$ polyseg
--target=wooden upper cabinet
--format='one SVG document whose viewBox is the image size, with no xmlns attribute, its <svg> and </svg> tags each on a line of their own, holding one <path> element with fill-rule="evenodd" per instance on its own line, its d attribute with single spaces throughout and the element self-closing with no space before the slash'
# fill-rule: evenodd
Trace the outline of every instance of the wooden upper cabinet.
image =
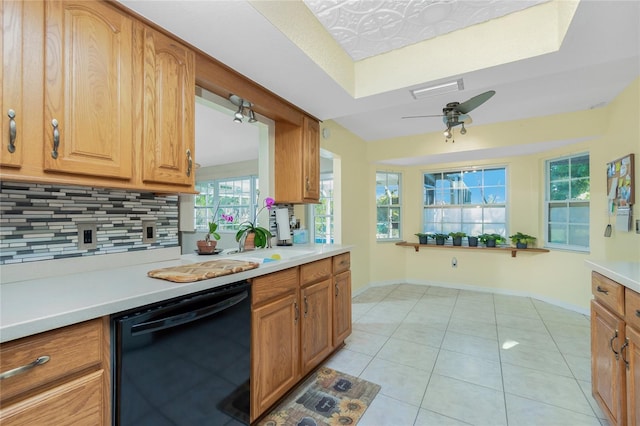
<svg viewBox="0 0 640 426">
<path fill-rule="evenodd" d="M 45 137 L 44 170 L 51 171 L 128 180 L 132 178 L 133 140 L 133 19 L 106 3 L 98 2 L 50 0 L 45 2 L 45 54 L 44 133 Z"/>
<path fill-rule="evenodd" d="M 3 29 L 2 30 L 3 37 L 0 46 L 0 55 L 3 61 L 0 70 L 0 77 L 2 81 L 0 102 L 2 118 L 2 134 L 0 138 L 0 166 L 17 167 L 22 166 L 23 147 L 23 127 L 25 119 L 23 106 L 22 83 L 23 58 L 26 53 L 23 46 L 24 21 L 23 17 L 25 6 L 25 2 L 9 1 L 3 0 L 0 4 L 0 12 Z"/>
<path fill-rule="evenodd" d="M 144 55 L 143 70 L 144 82 L 143 111 L 142 176 L 143 182 L 190 186 L 194 186 L 195 164 L 194 150 L 195 140 L 195 55 L 193 51 L 164 35 L 143 25 L 142 36 Z"/>
<path fill-rule="evenodd" d="M 319 151 L 320 147 L 319 136 L 319 122 L 304 115 L 301 127 L 287 122 L 276 122 L 275 135 L 275 200 L 280 203 L 319 203 L 319 185 L 320 163 Z"/>
</svg>

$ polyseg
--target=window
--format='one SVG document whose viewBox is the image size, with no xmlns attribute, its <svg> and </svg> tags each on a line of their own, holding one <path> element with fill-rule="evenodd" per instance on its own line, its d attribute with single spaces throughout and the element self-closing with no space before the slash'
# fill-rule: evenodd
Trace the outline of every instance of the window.
<svg viewBox="0 0 640 426">
<path fill-rule="evenodd" d="M 546 220 L 546 240 L 549 247 L 570 249 L 580 251 L 589 251 L 590 191 L 590 177 L 589 154 L 582 154 L 554 159 L 546 161 L 546 198 L 545 202 Z"/>
<path fill-rule="evenodd" d="M 322 244 L 334 244 L 334 223 L 333 218 L 334 206 L 333 193 L 333 177 L 330 173 L 320 175 L 320 195 L 319 204 L 312 205 L 313 217 L 313 222 L 314 242 Z"/>
<path fill-rule="evenodd" d="M 195 229 L 207 231 L 209 222 L 218 221 L 220 231 L 233 231 L 238 229 L 239 224 L 252 220 L 256 209 L 256 191 L 258 180 L 255 176 L 198 182 L 195 187 L 200 193 L 195 196 Z M 220 221 L 220 214 L 225 214 L 234 216 L 234 222 L 230 224 Z M 219 202 L 218 217 L 213 216 Z"/>
<path fill-rule="evenodd" d="M 476 236 L 485 233 L 495 233 L 507 237 L 506 220 L 506 196 L 507 192 L 506 177 L 506 168 L 496 168 L 460 170 L 423 174 L 424 191 L 423 198 L 423 233 L 437 233 L 464 232 L 468 235 Z"/>
<path fill-rule="evenodd" d="M 376 230 L 376 236 L 377 240 L 396 240 L 400 239 L 401 231 L 400 227 L 401 215 L 400 199 L 401 181 L 401 177 L 400 173 L 376 172 L 376 213 L 377 217 Z"/>
</svg>

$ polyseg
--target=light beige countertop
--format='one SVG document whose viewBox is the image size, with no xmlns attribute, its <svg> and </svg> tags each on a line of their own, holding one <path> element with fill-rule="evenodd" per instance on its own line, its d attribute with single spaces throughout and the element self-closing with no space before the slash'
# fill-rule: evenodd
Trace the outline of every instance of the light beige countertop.
<svg viewBox="0 0 640 426">
<path fill-rule="evenodd" d="M 3 265 L 0 270 L 0 342 L 4 342 L 103 316 L 182 296 L 285 269 L 351 251 L 352 246 L 336 245 L 303 245 L 305 246 L 282 247 L 221 256 L 180 255 L 179 248 L 150 250 L 140 253 L 128 253 L 28 263 L 16 265 Z M 261 264 L 258 268 L 238 273 L 191 283 L 178 283 L 147 277 L 147 271 L 157 269 L 214 260 L 218 258 L 256 261 Z M 263 262 L 273 256 L 280 259 Z"/>
<path fill-rule="evenodd" d="M 619 261 L 601 260 L 585 260 L 587 267 L 615 281 L 636 292 L 640 293 L 640 262 Z"/>
</svg>

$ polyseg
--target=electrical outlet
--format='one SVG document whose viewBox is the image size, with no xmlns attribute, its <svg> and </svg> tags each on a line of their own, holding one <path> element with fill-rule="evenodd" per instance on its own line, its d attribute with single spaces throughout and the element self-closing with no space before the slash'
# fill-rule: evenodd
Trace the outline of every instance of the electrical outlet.
<svg viewBox="0 0 640 426">
<path fill-rule="evenodd" d="M 78 250 L 89 250 L 97 248 L 97 223 L 82 223 L 77 225 L 78 233 Z"/>
<path fill-rule="evenodd" d="M 157 238 L 157 226 L 155 220 L 151 220 L 147 221 L 142 221 L 142 239 L 143 243 L 155 243 Z"/>
<path fill-rule="evenodd" d="M 452 268 L 457 268 L 458 262 L 456 257 L 453 257 L 451 263 Z"/>
</svg>

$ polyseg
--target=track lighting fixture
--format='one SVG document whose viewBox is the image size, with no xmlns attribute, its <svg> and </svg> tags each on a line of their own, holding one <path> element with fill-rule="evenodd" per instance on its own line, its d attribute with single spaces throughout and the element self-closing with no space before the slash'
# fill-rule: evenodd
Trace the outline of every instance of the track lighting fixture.
<svg viewBox="0 0 640 426">
<path fill-rule="evenodd" d="M 255 123 L 257 120 L 255 116 L 255 113 L 252 108 L 253 104 L 250 102 L 235 95 L 231 94 L 228 99 L 235 105 L 238 106 L 238 109 L 234 115 L 234 122 L 242 123 L 245 116 L 245 110 L 248 110 L 248 123 Z"/>
</svg>

